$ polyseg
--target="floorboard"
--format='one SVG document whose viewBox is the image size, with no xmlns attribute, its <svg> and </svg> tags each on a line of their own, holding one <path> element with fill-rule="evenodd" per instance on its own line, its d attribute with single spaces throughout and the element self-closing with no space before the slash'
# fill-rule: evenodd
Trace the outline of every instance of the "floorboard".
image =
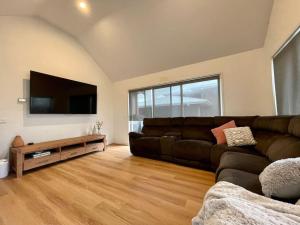
<svg viewBox="0 0 300 225">
<path fill-rule="evenodd" d="M 0 181 L 0 225 L 186 225 L 191 224 L 191 219 L 197 213 L 201 206 L 203 198 L 206 192 L 214 183 L 214 174 L 209 172 L 185 167 L 169 163 L 132 156 L 127 146 L 109 146 L 107 151 L 92 154 L 26 173 L 21 179 L 17 179 L 13 176 Z"/>
</svg>

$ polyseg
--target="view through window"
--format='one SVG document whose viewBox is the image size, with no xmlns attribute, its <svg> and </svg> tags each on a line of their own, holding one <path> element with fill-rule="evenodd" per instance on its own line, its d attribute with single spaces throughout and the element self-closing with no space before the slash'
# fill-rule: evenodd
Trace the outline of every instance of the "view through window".
<svg viewBox="0 0 300 225">
<path fill-rule="evenodd" d="M 143 119 L 146 118 L 180 117 L 187 117 L 214 116 L 221 115 L 220 96 L 220 83 L 219 76 L 218 75 L 207 78 L 199 79 L 191 81 L 182 82 L 166 85 L 146 88 L 144 89 L 129 91 L 129 130 L 137 132 L 141 131 Z"/>
</svg>

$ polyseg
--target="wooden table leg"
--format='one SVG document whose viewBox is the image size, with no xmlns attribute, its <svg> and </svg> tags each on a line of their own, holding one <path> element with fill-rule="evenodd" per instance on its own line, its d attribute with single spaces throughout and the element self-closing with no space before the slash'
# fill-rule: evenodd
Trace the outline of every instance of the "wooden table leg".
<svg viewBox="0 0 300 225">
<path fill-rule="evenodd" d="M 106 135 L 103 140 L 104 146 L 103 152 L 104 150 L 105 152 L 107 145 Z"/>
<path fill-rule="evenodd" d="M 21 152 L 17 152 L 16 157 L 16 168 L 15 166 L 16 172 L 17 178 L 18 178 L 22 177 L 23 173 L 23 166 L 24 156 Z"/>
</svg>

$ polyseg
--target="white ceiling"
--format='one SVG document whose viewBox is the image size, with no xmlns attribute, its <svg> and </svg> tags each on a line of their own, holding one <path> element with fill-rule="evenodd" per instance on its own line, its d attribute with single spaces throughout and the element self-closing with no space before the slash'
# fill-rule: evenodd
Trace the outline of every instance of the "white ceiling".
<svg viewBox="0 0 300 225">
<path fill-rule="evenodd" d="M 82 13 L 77 7 L 78 0 L 0 0 L 0 15 L 23 15 L 36 16 L 58 27 L 78 39 L 108 76 L 114 81 L 120 80 L 173 68 L 203 61 L 261 47 L 263 46 L 273 2 L 273 0 L 87 0 L 90 7 L 90 13 Z"/>
</svg>

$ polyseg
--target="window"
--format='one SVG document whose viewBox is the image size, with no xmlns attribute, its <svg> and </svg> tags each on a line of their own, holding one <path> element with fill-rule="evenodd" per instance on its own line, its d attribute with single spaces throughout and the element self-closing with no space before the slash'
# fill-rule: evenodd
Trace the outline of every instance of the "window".
<svg viewBox="0 0 300 225">
<path fill-rule="evenodd" d="M 182 116 L 187 117 L 194 116 L 198 117 L 203 116 L 216 116 L 221 114 L 220 99 L 220 85 L 219 76 L 212 76 L 212 77 L 182 82 L 166 85 L 147 88 L 138 90 L 129 91 L 129 130 L 137 132 L 141 131 L 143 118 L 181 117 Z"/>
<path fill-rule="evenodd" d="M 276 105 L 278 115 L 293 115 L 300 114 L 300 57 L 300 26 L 297 30 L 278 52 L 277 52 L 273 58 L 273 68 L 274 74 L 273 78 L 274 82 L 274 86 Z"/>
</svg>

